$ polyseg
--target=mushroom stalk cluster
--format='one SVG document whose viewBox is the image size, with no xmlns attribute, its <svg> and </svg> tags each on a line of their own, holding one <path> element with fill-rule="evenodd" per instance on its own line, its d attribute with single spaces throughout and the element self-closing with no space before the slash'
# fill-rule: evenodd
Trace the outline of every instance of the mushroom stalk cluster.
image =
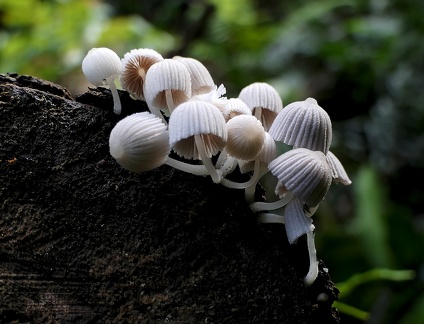
<svg viewBox="0 0 424 324">
<path fill-rule="evenodd" d="M 228 98 L 224 96 L 226 92 L 223 85 L 217 86 L 207 68 L 197 59 L 180 56 L 165 58 L 153 49 L 139 48 L 127 52 L 121 60 L 115 52 L 107 48 L 94 48 L 88 52 L 82 63 L 82 70 L 89 81 L 97 86 L 104 85 L 109 86 L 113 96 L 115 114 L 121 114 L 121 106 L 115 81 L 119 78 L 122 89 L 128 92 L 134 100 L 146 101 L 149 111 L 132 114 L 121 119 L 111 130 L 109 141 L 110 154 L 121 167 L 132 172 L 145 172 L 166 165 L 194 175 L 209 176 L 214 183 L 230 188 L 244 190 L 246 200 L 260 223 L 284 223 L 289 244 L 294 244 L 305 234 L 309 255 L 309 269 L 303 280 L 306 285 L 312 285 L 318 275 L 318 266 L 314 238 L 314 227 L 312 217 L 321 202 L 325 197 L 332 183 L 352 184 L 339 159 L 329 150 L 332 142 L 332 127 L 330 117 L 315 99 L 311 98 L 291 103 L 283 108 L 283 103 L 276 89 L 266 82 L 255 82 L 240 90 L 238 98 Z M 266 192 L 266 201 L 255 201 L 256 189 L 266 174 L 275 182 L 275 192 Z M 251 177 L 246 182 L 239 182 L 226 178 L 236 170 Z M 292 147 L 284 153 L 277 155 L 277 146 L 280 142 Z M 170 157 L 171 150 L 181 159 Z"/>
</svg>

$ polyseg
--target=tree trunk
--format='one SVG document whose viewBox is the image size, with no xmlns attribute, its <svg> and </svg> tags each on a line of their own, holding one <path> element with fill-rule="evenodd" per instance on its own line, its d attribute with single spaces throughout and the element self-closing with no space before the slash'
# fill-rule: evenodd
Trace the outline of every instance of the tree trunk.
<svg viewBox="0 0 424 324">
<path fill-rule="evenodd" d="M 111 129 L 120 119 L 132 113 L 148 109 L 143 102 L 132 100 L 127 93 L 120 91 L 123 113 L 119 116 L 113 115 L 111 91 L 101 88 L 91 89 L 74 100 L 65 88 L 33 77 L 14 74 L 0 76 L 0 241 L 0 322 L 65 323 L 92 323 L 109 322 L 147 323 L 158 322 L 200 323 L 339 323 L 338 312 L 331 306 L 338 293 L 321 261 L 319 277 L 312 286 L 306 288 L 301 280 L 308 270 L 308 256 L 305 240 L 289 246 L 282 225 L 260 225 L 245 203 L 243 191 L 224 187 L 213 183 L 210 178 L 190 175 L 165 166 L 145 173 L 131 173 L 121 168 L 109 154 L 108 140 Z"/>
</svg>

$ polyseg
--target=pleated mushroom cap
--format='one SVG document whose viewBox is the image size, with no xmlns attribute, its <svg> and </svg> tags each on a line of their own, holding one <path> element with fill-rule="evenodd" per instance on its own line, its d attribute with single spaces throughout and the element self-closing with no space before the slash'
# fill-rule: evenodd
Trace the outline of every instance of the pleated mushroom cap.
<svg viewBox="0 0 424 324">
<path fill-rule="evenodd" d="M 312 98 L 308 98 L 304 101 L 299 101 L 291 103 L 284 108 L 277 116 L 269 131 L 270 135 L 277 141 L 284 142 L 285 144 L 292 145 L 296 148 L 307 148 L 314 151 L 320 151 L 327 155 L 332 139 L 332 124 L 329 116 L 325 110 L 319 106 L 316 100 Z"/>
<path fill-rule="evenodd" d="M 281 185 L 298 197 L 309 207 L 315 207 L 323 200 L 332 182 L 332 175 L 324 154 L 319 151 L 313 151 L 303 148 L 295 148 L 281 155 L 269 163 L 268 167 L 271 173 L 278 178 Z"/>
<path fill-rule="evenodd" d="M 84 74 L 88 81 L 97 86 L 105 84 L 105 80 L 112 77 L 116 77 L 117 78 L 120 74 L 122 69 L 121 65 L 121 61 L 118 55 L 112 50 L 108 48 L 103 47 L 99 48 L 93 48 L 89 50 L 87 54 L 84 58 L 82 62 L 82 69 Z"/>
<path fill-rule="evenodd" d="M 351 184 L 352 182 L 339 159 L 330 151 L 328 151 L 326 156 L 327 160 L 328 163 L 332 172 L 333 182 L 336 183 L 340 183 L 346 186 Z"/>
<path fill-rule="evenodd" d="M 265 131 L 260 121 L 252 115 L 239 115 L 230 119 L 227 123 L 228 138 L 226 147 L 227 153 L 235 158 L 243 160 L 251 160 L 255 159 L 262 149 L 265 139 Z"/>
<path fill-rule="evenodd" d="M 178 61 L 182 63 L 186 66 L 189 71 L 191 77 L 192 85 L 192 94 L 193 96 L 202 94 L 210 92 L 215 89 L 215 84 L 211 75 L 207 68 L 198 60 L 190 57 L 174 56 L 173 59 Z"/>
<path fill-rule="evenodd" d="M 169 134 L 165 125 L 160 118 L 147 112 L 143 112 L 130 115 L 119 121 L 112 130 L 109 139 L 110 153 L 121 166 L 126 169 L 133 172 L 138 172 L 147 171 L 158 167 L 165 163 L 170 152 L 169 141 Z"/>
<path fill-rule="evenodd" d="M 166 110 L 168 109 L 172 111 L 178 105 L 189 100 L 192 95 L 190 73 L 184 64 L 172 59 L 163 59 L 150 67 L 146 74 L 144 88 L 144 93 L 146 102 L 149 107 L 153 107 L 157 109 Z M 169 107 L 167 100 L 167 90 L 173 103 L 173 107 Z"/>
<path fill-rule="evenodd" d="M 156 51 L 152 49 L 146 48 L 141 48 L 139 49 L 134 49 L 129 52 L 127 52 L 121 60 L 122 67 L 122 71 L 120 79 L 122 88 L 132 95 L 137 99 L 144 100 L 144 82 L 146 74 L 148 70 L 153 64 L 163 60 L 163 56 Z"/>
<path fill-rule="evenodd" d="M 269 84 L 264 82 L 255 82 L 243 88 L 239 94 L 238 98 L 245 102 L 251 110 L 253 115 L 255 115 L 255 109 L 262 108 L 261 118 L 261 122 L 265 130 L 268 131 L 279 112 L 283 109 L 283 104 L 281 98 L 275 88 Z"/>
<path fill-rule="evenodd" d="M 170 117 L 168 127 L 170 135 L 170 146 L 178 155 L 190 159 L 199 159 L 199 154 L 195 142 L 194 136 L 200 134 L 206 153 L 209 158 L 219 152 L 225 147 L 227 140 L 227 130 L 225 121 L 221 112 L 211 103 L 199 100 L 195 100 L 180 104 L 173 112 Z"/>
</svg>

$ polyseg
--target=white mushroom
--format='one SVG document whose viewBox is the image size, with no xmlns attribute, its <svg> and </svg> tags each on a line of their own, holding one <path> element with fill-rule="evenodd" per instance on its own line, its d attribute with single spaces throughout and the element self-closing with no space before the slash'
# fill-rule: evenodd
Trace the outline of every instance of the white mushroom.
<svg viewBox="0 0 424 324">
<path fill-rule="evenodd" d="M 192 96 L 208 93 L 214 90 L 216 86 L 210 73 L 203 63 L 196 59 L 190 57 L 174 56 L 173 59 L 178 61 L 182 63 L 186 66 L 189 71 L 191 77 L 192 85 Z"/>
<path fill-rule="evenodd" d="M 110 134 L 109 141 L 110 153 L 121 166 L 132 172 L 141 172 L 151 170 L 163 165 L 166 161 L 170 152 L 169 139 L 169 134 L 166 126 L 161 119 L 147 112 L 143 112 L 130 115 L 121 120 L 115 125 Z"/>
<path fill-rule="evenodd" d="M 316 100 L 312 98 L 307 98 L 306 100 L 293 102 L 286 106 L 277 116 L 269 131 L 270 135 L 277 141 L 292 145 L 296 148 L 306 148 L 315 151 L 320 151 L 327 155 L 332 139 L 332 124 L 329 116 L 325 110 L 318 105 Z"/>
<path fill-rule="evenodd" d="M 145 77 L 144 92 L 146 103 L 153 113 L 157 114 L 157 109 L 172 112 L 178 105 L 189 100 L 192 95 L 190 73 L 184 64 L 172 59 L 164 59 L 152 65 L 148 70 Z"/>
<path fill-rule="evenodd" d="M 93 84 L 97 86 L 105 85 L 109 86 L 113 97 L 115 114 L 119 115 L 121 112 L 121 103 L 115 83 L 115 79 L 119 77 L 122 69 L 121 65 L 121 61 L 118 55 L 112 50 L 108 48 L 103 47 L 99 48 L 92 48 L 83 59 L 82 64 L 82 70 L 86 78 Z"/>
<path fill-rule="evenodd" d="M 283 104 L 281 98 L 275 88 L 269 84 L 265 82 L 255 82 L 243 88 L 239 94 L 238 98 L 242 100 L 249 106 L 252 111 L 252 114 L 259 119 L 262 123 L 266 131 L 268 131 L 277 115 L 283 108 Z"/>
<path fill-rule="evenodd" d="M 204 101 L 197 100 L 185 102 L 179 105 L 172 113 L 169 120 L 170 144 L 172 149 L 180 156 L 189 159 L 200 159 L 209 171 L 210 176 L 215 183 L 219 183 L 221 178 L 211 160 L 211 157 L 219 152 L 225 147 L 227 140 L 227 131 L 224 118 L 221 113 L 213 104 Z"/>
<path fill-rule="evenodd" d="M 146 48 L 141 48 L 139 49 L 134 49 L 129 52 L 127 52 L 121 60 L 122 66 L 122 71 L 120 79 L 122 88 L 125 90 L 137 99 L 144 100 L 144 82 L 146 74 L 148 70 L 153 64 L 163 60 L 163 56 L 156 51 L 152 49 Z"/>
</svg>

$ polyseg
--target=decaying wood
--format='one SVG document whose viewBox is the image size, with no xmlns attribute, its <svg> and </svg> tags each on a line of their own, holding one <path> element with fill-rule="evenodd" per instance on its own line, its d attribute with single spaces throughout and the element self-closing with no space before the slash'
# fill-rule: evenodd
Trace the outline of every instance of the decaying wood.
<svg viewBox="0 0 424 324">
<path fill-rule="evenodd" d="M 318 280 L 310 287 L 304 287 L 302 280 L 308 269 L 308 257 L 304 240 L 289 247 L 282 225 L 261 226 L 245 204 L 243 192 L 214 184 L 210 178 L 193 176 L 164 166 L 149 172 L 134 174 L 119 167 L 108 152 L 108 134 L 117 121 L 129 114 L 147 109 L 143 102 L 132 100 L 125 92 L 120 92 L 124 113 L 120 116 L 113 115 L 111 94 L 107 89 L 95 88 L 73 99 L 67 90 L 60 86 L 33 77 L 11 74 L 0 76 L 0 322 L 67 323 L 129 322 L 133 323 L 171 322 L 188 323 L 339 323 L 338 315 L 332 304 L 338 293 L 321 262 Z M 328 300 L 316 300 L 321 293 L 327 294 Z"/>
</svg>

